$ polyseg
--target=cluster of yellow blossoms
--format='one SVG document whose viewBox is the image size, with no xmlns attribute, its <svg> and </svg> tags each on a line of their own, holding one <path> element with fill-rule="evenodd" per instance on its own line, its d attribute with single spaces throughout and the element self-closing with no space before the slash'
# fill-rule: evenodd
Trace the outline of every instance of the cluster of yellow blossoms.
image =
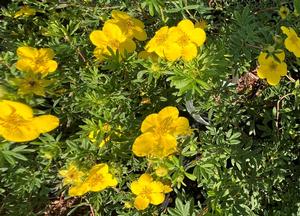
<svg viewBox="0 0 300 216">
<path fill-rule="evenodd" d="M 54 81 L 44 79 L 45 76 L 57 70 L 58 64 L 54 59 L 53 61 L 54 55 L 54 51 L 49 48 L 43 48 L 39 49 L 27 46 L 17 48 L 17 52 L 18 60 L 16 64 L 16 68 L 21 71 L 25 73 L 23 78 L 17 78 L 13 79 L 13 83 L 19 87 L 18 94 L 22 95 L 33 94 L 41 96 L 45 96 L 45 92 L 44 88 L 50 85 Z"/>
<path fill-rule="evenodd" d="M 286 76 L 287 74 L 287 66 L 285 62 L 284 63 L 285 55 L 285 54 L 283 50 L 275 50 L 275 49 L 268 52 L 261 52 L 258 58 L 259 67 L 257 71 L 258 72 L 258 76 L 262 79 L 266 78 L 267 82 L 271 85 L 276 85 L 279 83 L 281 76 Z M 284 34 L 288 36 L 287 37 L 284 41 L 285 48 L 289 51 L 292 52 L 298 59 L 300 56 L 300 39 L 297 34 L 293 28 L 289 27 L 282 26 L 281 29 Z"/>
<path fill-rule="evenodd" d="M 206 32 L 201 28 L 193 26 L 195 25 L 189 20 L 185 19 L 185 20 L 180 21 L 176 27 L 171 27 L 165 26 L 156 31 L 155 35 L 148 43 L 145 48 L 147 52 L 152 53 L 152 52 L 156 53 L 160 57 L 166 59 L 169 61 L 173 61 L 177 60 L 181 58 L 186 61 L 190 61 L 197 56 L 198 49 L 197 48 L 203 45 L 206 39 Z"/>
<path fill-rule="evenodd" d="M 161 162 L 166 157 L 176 152 L 177 150 L 177 137 L 181 135 L 189 135 L 191 131 L 188 120 L 184 117 L 179 117 L 179 110 L 175 107 L 169 106 L 162 109 L 160 112 L 148 115 L 142 123 L 141 128 L 142 134 L 136 138 L 132 147 L 132 151 L 136 156 L 141 157 L 145 156 L 151 159 L 159 159 Z M 171 187 L 159 181 L 154 181 L 150 174 L 145 173 L 137 180 L 132 182 L 130 188 L 133 194 L 136 195 L 134 202 L 135 209 L 142 210 L 147 208 L 149 204 L 158 205 L 164 201 L 165 197 L 165 193 L 168 193 L 172 191 Z M 159 177 L 165 177 L 168 173 L 168 168 L 163 165 L 160 165 L 155 168 L 155 174 Z"/>
<path fill-rule="evenodd" d="M 96 192 L 101 191 L 109 187 L 115 187 L 118 183 L 116 179 L 109 172 L 109 168 L 107 164 L 101 163 L 102 164 L 97 164 L 92 167 L 87 173 L 80 170 L 74 164 L 70 164 L 66 170 L 62 170 L 59 172 L 62 177 L 64 177 L 63 181 L 64 185 L 70 184 L 69 193 L 70 196 L 81 196 L 88 192 Z"/>
<path fill-rule="evenodd" d="M 45 133 L 50 131 L 56 128 L 59 124 L 59 120 L 57 117 L 50 115 L 43 115 L 36 117 L 34 117 L 32 109 L 28 106 L 24 104 L 18 102 L 6 100 L 2 100 L 0 103 L 0 135 L 5 139 L 9 141 L 18 142 L 24 142 L 33 140 L 37 138 L 41 133 Z"/>
<path fill-rule="evenodd" d="M 118 50 L 120 57 L 124 57 L 126 53 L 130 53 L 134 52 L 136 48 L 136 44 L 133 40 L 134 38 L 140 41 L 143 41 L 147 39 L 147 35 L 144 29 L 144 24 L 140 20 L 136 19 L 121 11 L 113 10 L 112 13 L 112 19 L 107 20 L 103 26 L 102 30 L 97 30 L 93 31 L 90 35 L 90 39 L 95 46 L 94 54 L 97 59 L 101 61 L 107 56 L 111 56 L 111 50 L 115 55 Z"/>
<path fill-rule="evenodd" d="M 52 115 L 43 115 L 36 117 L 34 117 L 32 108 L 22 103 L 8 100 L 0 100 L 0 134 L 5 140 L 16 142 L 24 142 L 31 141 L 39 137 L 40 134 L 48 132 L 59 126 L 59 119 Z M 56 70 L 58 65 L 56 61 L 53 60 L 54 54 L 53 49 L 45 48 L 37 49 L 32 47 L 24 46 L 17 49 L 18 60 L 16 64 L 16 68 L 25 74 L 23 78 L 17 78 L 13 79 L 13 83 L 19 86 L 18 94 L 33 94 L 45 96 L 44 87 L 53 82 L 49 80 L 43 80 L 42 78 Z"/>
<path fill-rule="evenodd" d="M 139 210 L 143 210 L 147 208 L 149 204 L 158 205 L 162 203 L 165 199 L 165 194 L 171 192 L 172 190 L 171 186 L 166 185 L 159 181 L 154 181 L 152 177 L 148 174 L 146 173 L 142 175 L 141 175 L 138 180 L 132 182 L 130 186 L 130 188 L 133 194 L 136 195 L 134 202 L 134 206 Z"/>
<path fill-rule="evenodd" d="M 39 49 L 31 47 L 25 46 L 23 47 L 19 47 L 17 50 L 17 54 L 19 58 L 16 64 L 16 68 L 23 72 L 38 74 L 42 74 L 42 76 L 46 76 L 48 73 L 52 73 L 56 70 L 58 65 L 56 61 L 52 59 L 54 58 L 54 52 L 52 49 L 48 48 L 43 48 Z"/>
<path fill-rule="evenodd" d="M 179 117 L 179 110 L 175 107 L 170 106 L 164 108 L 158 113 L 151 114 L 145 118 L 146 119 L 142 122 L 141 129 L 142 134 L 135 139 L 132 149 L 133 152 L 136 156 L 141 157 L 161 158 L 166 157 L 176 152 L 177 148 L 177 142 L 176 137 L 182 135 L 186 135 L 190 133 L 190 129 L 188 120 L 184 117 Z"/>
</svg>

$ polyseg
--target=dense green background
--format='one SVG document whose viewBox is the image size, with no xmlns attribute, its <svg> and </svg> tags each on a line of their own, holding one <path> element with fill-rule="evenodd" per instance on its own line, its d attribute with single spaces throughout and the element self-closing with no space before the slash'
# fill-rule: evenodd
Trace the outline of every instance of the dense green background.
<svg viewBox="0 0 300 216">
<path fill-rule="evenodd" d="M 96 215 L 169 215 L 174 216 L 227 215 L 300 215 L 300 209 L 300 118 L 299 60 L 291 53 L 286 52 L 286 61 L 291 79 L 284 77 L 278 86 L 272 87 L 263 80 L 256 80 L 255 72 L 257 56 L 262 50 L 270 45 L 283 49 L 282 41 L 284 37 L 279 28 L 283 25 L 292 27 L 300 34 L 299 17 L 292 14 L 294 10 L 294 1 L 273 1 L 269 0 L 253 1 L 218 0 L 204 1 L 199 0 L 189 1 L 179 0 L 165 1 L 155 0 L 127 1 L 79 0 L 19 1 L 15 0 L 1 7 L 0 18 L 0 84 L 8 93 L 5 98 L 24 102 L 34 107 L 37 113 L 53 113 L 61 119 L 61 126 L 49 135 L 44 135 L 38 140 L 26 144 L 18 144 L 0 141 L 0 215 L 92 215 L 91 210 Z M 144 21 L 149 38 L 163 25 L 173 26 L 185 17 L 195 22 L 201 18 L 208 22 L 207 41 L 196 59 L 188 63 L 181 62 L 173 63 L 159 62 L 160 70 L 152 70 L 151 62 L 138 59 L 136 52 L 121 63 L 111 59 L 102 64 L 96 63 L 92 53 L 94 48 L 88 37 L 91 31 L 102 27 L 104 21 L 110 18 L 110 12 L 114 9 L 122 10 Z M 132 199 L 128 184 L 146 170 L 147 160 L 132 156 L 131 145 L 138 135 L 141 122 L 148 114 L 156 112 L 168 105 L 177 106 L 188 119 L 196 132 L 192 138 L 180 142 L 181 154 L 167 163 L 173 170 L 170 177 L 175 189 L 161 206 L 149 208 L 144 212 L 123 208 L 123 202 Z M 48 77 L 57 81 L 47 91 L 47 97 L 16 96 L 17 88 L 11 85 L 11 80 L 22 75 L 15 67 L 17 47 L 25 44 L 36 47 L 49 47 L 54 49 L 59 66 L 58 70 Z M 109 162 L 114 168 L 114 174 L 121 180 L 116 190 L 110 189 L 100 193 L 92 193 L 82 198 L 63 198 L 67 188 L 62 186 L 58 171 L 73 159 L 80 162 L 84 168 L 99 162 Z M 88 132 L 107 122 L 113 127 L 111 142 L 105 148 L 99 149 L 87 139 Z M 15 19 L 14 14 L 25 3 L 38 10 L 36 16 Z M 278 14 L 281 4 L 287 5 L 291 14 L 283 21 Z M 141 104 L 142 98 L 150 98 L 152 104 Z M 142 51 L 145 43 L 138 43 L 138 51 Z M 50 153 L 52 160 L 46 159 Z"/>
</svg>

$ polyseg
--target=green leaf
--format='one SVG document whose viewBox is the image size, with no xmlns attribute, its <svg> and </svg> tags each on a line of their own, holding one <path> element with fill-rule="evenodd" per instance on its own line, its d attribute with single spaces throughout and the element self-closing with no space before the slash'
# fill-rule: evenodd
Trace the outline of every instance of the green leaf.
<svg viewBox="0 0 300 216">
<path fill-rule="evenodd" d="M 185 172 L 185 176 L 190 179 L 190 180 L 195 181 L 197 177 L 195 175 Z"/>
<path fill-rule="evenodd" d="M 294 4 L 295 12 L 298 13 L 300 12 L 300 0 L 294 0 Z"/>
</svg>

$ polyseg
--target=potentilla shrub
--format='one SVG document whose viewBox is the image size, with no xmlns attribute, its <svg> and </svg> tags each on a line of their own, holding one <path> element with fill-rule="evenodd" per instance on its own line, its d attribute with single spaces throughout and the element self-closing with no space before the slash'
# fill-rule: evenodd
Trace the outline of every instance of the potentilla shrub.
<svg viewBox="0 0 300 216">
<path fill-rule="evenodd" d="M 300 215 L 299 102 L 300 89 L 298 69 L 300 52 L 299 21 L 300 2 L 248 1 L 117 1 L 27 1 L 15 0 L 2 7 L 0 14 L 0 175 L 0 215 L 163 215 L 180 216 L 217 215 Z"/>
</svg>

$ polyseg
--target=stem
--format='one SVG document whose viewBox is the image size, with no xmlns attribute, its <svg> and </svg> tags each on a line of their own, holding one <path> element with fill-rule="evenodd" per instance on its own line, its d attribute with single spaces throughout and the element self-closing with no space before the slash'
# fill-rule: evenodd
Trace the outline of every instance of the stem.
<svg viewBox="0 0 300 216">
<path fill-rule="evenodd" d="M 287 75 L 286 76 L 291 82 L 295 83 L 296 82 L 295 79 L 294 80 L 291 76 Z"/>
<path fill-rule="evenodd" d="M 293 95 L 293 93 L 289 93 L 285 95 L 280 98 L 277 103 L 276 108 L 276 122 L 275 122 L 277 130 L 279 131 L 279 122 L 280 108 L 280 104 L 282 101 L 283 100 L 289 96 Z"/>
</svg>

